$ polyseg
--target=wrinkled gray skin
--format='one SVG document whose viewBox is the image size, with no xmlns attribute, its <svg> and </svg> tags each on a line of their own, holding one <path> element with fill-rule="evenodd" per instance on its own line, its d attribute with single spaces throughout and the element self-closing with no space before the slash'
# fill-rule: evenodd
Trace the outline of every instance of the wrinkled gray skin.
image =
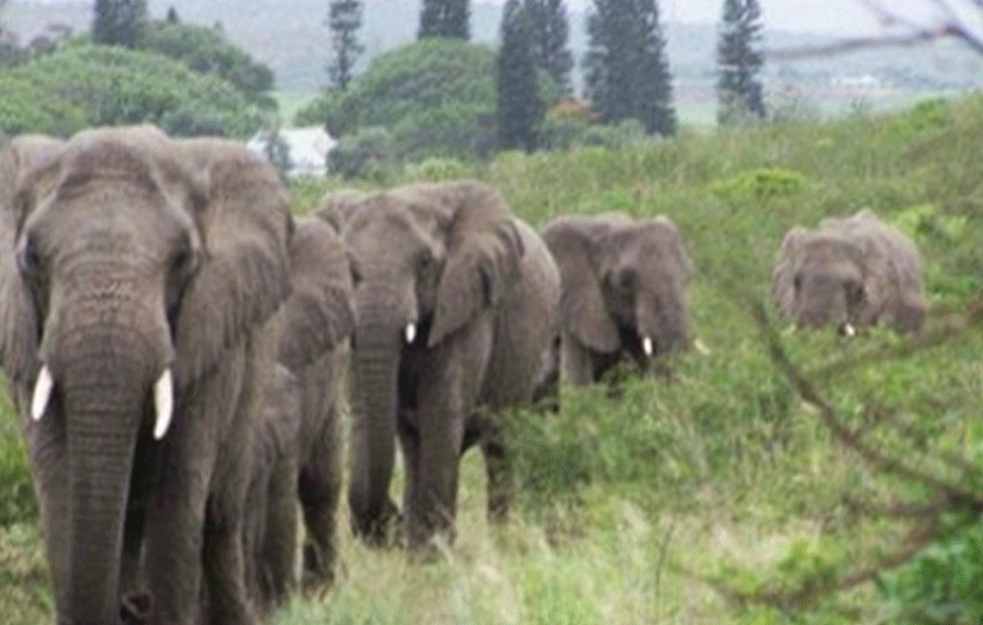
<svg viewBox="0 0 983 625">
<path fill-rule="evenodd" d="M 559 365 L 562 378 L 572 385 L 587 385 L 598 381 L 611 367 L 624 360 L 632 360 L 640 369 L 648 369 L 660 355 L 688 348 L 691 336 L 686 290 L 692 267 L 674 224 L 666 216 L 637 220 L 618 212 L 592 217 L 566 216 L 555 219 L 542 229 L 542 236 L 557 262 L 562 277 L 561 320 Z"/>
<path fill-rule="evenodd" d="M 352 358 L 353 412 L 349 500 L 354 532 L 371 541 L 381 540 L 395 509 L 388 496 L 394 458 L 394 439 L 398 434 L 406 471 L 402 513 L 407 544 L 413 552 L 426 555 L 436 534 L 453 537 L 460 456 L 475 443 L 481 446 L 488 476 L 488 514 L 491 521 L 504 521 L 508 515 L 513 478 L 503 431 L 503 409 L 530 401 L 534 377 L 556 326 L 559 278 L 555 264 L 537 233 L 512 215 L 499 194 L 478 181 L 459 181 L 406 186 L 337 205 L 328 197 L 321 214 L 345 226 L 342 232 L 361 278 L 355 296 L 357 319 Z"/>
<path fill-rule="evenodd" d="M 121 620 L 185 625 L 197 618 L 197 598 L 203 584 L 212 599 L 206 623 L 254 623 L 245 588 L 241 536 L 250 443 L 261 389 L 269 377 L 275 346 L 264 323 L 288 295 L 290 215 L 276 173 L 236 142 L 172 141 L 153 126 L 86 130 L 64 143 L 15 139 L 0 156 L 3 229 L 0 233 L 0 358 L 22 422 L 39 502 L 59 624 L 117 625 Z M 48 401 L 44 400 L 44 370 L 54 383 Z M 174 407 L 168 429 L 163 427 L 169 394 Z"/>
<path fill-rule="evenodd" d="M 784 238 L 773 270 L 771 295 L 783 314 L 798 325 L 807 327 L 834 326 L 843 334 L 853 334 L 853 329 L 885 321 L 900 331 L 918 331 L 922 326 L 927 308 L 922 277 L 922 262 L 918 251 L 911 241 L 894 228 L 885 224 L 870 210 L 864 209 L 849 217 L 825 219 L 814 231 L 797 226 L 790 229 Z"/>
<path fill-rule="evenodd" d="M 277 371 L 264 403 L 250 493 L 250 516 L 247 529 L 248 576 L 251 593 L 266 612 L 282 603 L 294 586 L 299 499 L 307 532 L 304 572 L 312 584 L 326 584 L 332 581 L 336 550 L 335 516 L 340 493 L 342 452 L 338 414 L 338 378 L 348 354 L 347 341 L 354 329 L 353 278 L 342 240 L 334 228 L 316 217 L 298 219 L 290 248 L 292 293 L 271 322 L 278 327 L 279 347 Z"/>
</svg>

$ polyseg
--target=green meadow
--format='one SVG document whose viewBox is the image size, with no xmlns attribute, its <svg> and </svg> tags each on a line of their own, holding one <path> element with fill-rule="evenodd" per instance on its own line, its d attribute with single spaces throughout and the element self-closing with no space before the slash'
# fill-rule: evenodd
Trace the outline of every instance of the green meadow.
<svg viewBox="0 0 983 625">
<path fill-rule="evenodd" d="M 509 424 L 519 486 L 511 524 L 492 528 L 484 520 L 484 470 L 478 453 L 464 456 L 456 541 L 432 564 L 413 563 L 399 550 L 372 550 L 352 540 L 344 519 L 336 585 L 294 600 L 273 616 L 275 624 L 758 624 L 787 623 L 980 622 L 952 609 L 964 577 L 970 586 L 983 574 L 983 559 L 970 549 L 951 556 L 948 568 L 926 569 L 924 555 L 944 552 L 946 539 L 973 526 L 953 514 L 929 516 L 889 511 L 895 503 L 937 501 L 938 489 L 877 467 L 857 451 L 867 447 L 945 482 L 983 493 L 983 361 L 983 335 L 973 322 L 983 279 L 983 96 L 950 101 L 931 100 L 897 114 L 858 113 L 837 121 L 793 123 L 719 132 L 682 132 L 677 138 L 615 151 L 602 148 L 535 154 L 506 153 L 478 166 L 434 159 L 355 184 L 372 188 L 416 180 L 474 176 L 500 189 L 516 213 L 538 227 L 559 214 L 622 211 L 638 216 L 666 214 L 676 221 L 696 267 L 689 293 L 693 326 L 703 348 L 678 356 L 676 382 L 630 377 L 615 388 L 563 389 L 559 413 L 515 412 Z M 813 225 L 824 216 L 850 213 L 867 206 L 912 236 L 922 251 L 932 310 L 924 338 L 901 337 L 879 327 L 848 341 L 830 332 L 793 332 L 767 302 L 771 267 L 784 232 L 794 224 Z M 25 625 L 50 620 L 52 602 L 18 427 L 7 401 L 0 416 L 0 621 Z M 913 588 L 930 575 L 950 579 L 948 611 L 929 621 Z M 297 212 L 307 212 L 325 190 L 346 184 L 331 180 L 294 186 Z M 774 358 L 783 353 L 817 396 L 806 403 Z M 843 444 L 822 421 L 832 415 L 862 444 Z M 924 544 L 919 535 L 942 525 L 942 542 Z M 923 554 L 910 563 L 872 573 L 883 565 L 906 561 L 911 553 Z"/>
</svg>

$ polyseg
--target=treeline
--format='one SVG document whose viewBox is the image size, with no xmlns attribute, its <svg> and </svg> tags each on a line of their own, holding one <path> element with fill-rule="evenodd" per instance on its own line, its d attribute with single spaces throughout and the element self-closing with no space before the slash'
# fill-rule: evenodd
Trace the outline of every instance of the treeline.
<svg viewBox="0 0 983 625">
<path fill-rule="evenodd" d="M 503 10 L 498 51 L 469 42 L 469 0 L 423 0 L 417 41 L 375 58 L 361 76 L 353 76 L 354 61 L 364 49 L 358 38 L 362 9 L 359 0 L 336 0 L 330 4 L 327 25 L 334 34 L 329 70 L 330 85 L 325 93 L 298 114 L 297 123 L 323 124 L 342 141 L 335 155 L 337 170 L 355 175 L 387 161 L 429 157 L 480 158 L 495 150 L 564 149 L 580 145 L 619 145 L 675 135 L 677 122 L 672 90 L 672 71 L 657 0 L 593 0 L 586 25 L 590 44 L 582 63 L 584 91 L 581 98 L 573 93 L 574 58 L 569 45 L 568 11 L 565 0 L 507 0 Z M 757 0 L 724 0 L 717 53 L 718 69 L 719 122 L 727 125 L 764 119 L 765 106 L 760 78 L 761 12 Z M 466 72 L 459 63 L 470 63 Z"/>
<path fill-rule="evenodd" d="M 0 133 L 9 135 L 27 131 L 66 136 L 84 127 L 150 121 L 177 135 L 214 134 L 244 137 L 254 133 L 277 108 L 271 93 L 274 83 L 273 71 L 230 42 L 219 24 L 208 26 L 182 23 L 173 7 L 161 20 L 149 17 L 144 0 L 96 0 L 91 30 L 77 35 L 67 34 L 32 54 L 5 54 L 7 68 L 0 77 Z"/>
</svg>

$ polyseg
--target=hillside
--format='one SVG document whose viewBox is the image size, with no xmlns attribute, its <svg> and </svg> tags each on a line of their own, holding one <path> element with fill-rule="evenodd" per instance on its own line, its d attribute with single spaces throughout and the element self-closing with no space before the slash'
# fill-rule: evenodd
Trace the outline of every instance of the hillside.
<svg viewBox="0 0 983 625">
<path fill-rule="evenodd" d="M 182 20 L 208 24 L 220 23 L 231 38 L 275 70 L 280 90 L 312 92 L 324 86 L 328 39 L 327 28 L 323 25 L 327 4 L 322 0 L 258 0 L 199 2 L 192 0 L 150 0 L 151 14 L 162 16 L 170 5 L 176 8 Z M 928 47 L 871 51 L 842 56 L 768 65 L 766 73 L 771 83 L 787 82 L 824 88 L 836 77 L 861 77 L 869 75 L 890 86 L 918 90 L 937 90 L 983 85 L 983 64 L 957 44 L 946 43 Z M 669 62 L 677 80 L 701 94 L 711 89 L 714 73 L 715 24 L 667 24 Z M 369 0 L 366 4 L 362 37 L 367 49 L 365 59 L 415 38 L 418 24 L 419 0 Z M 28 0 L 15 0 L 8 9 L 4 19 L 27 40 L 50 22 L 65 22 L 78 30 L 87 28 L 91 18 L 90 3 L 31 4 Z M 472 33 L 476 41 L 496 42 L 501 8 L 479 0 L 472 4 Z M 829 37 L 765 29 L 766 43 L 777 46 L 829 41 Z M 571 46 L 577 59 L 581 57 L 586 45 L 584 14 L 571 13 Z"/>
</svg>

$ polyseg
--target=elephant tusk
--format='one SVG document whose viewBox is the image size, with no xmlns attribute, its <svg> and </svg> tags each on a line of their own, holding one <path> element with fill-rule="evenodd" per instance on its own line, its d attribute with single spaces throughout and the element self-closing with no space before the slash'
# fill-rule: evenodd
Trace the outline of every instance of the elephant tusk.
<svg viewBox="0 0 983 625">
<path fill-rule="evenodd" d="M 853 337 L 856 333 L 856 329 L 853 325 L 849 323 L 845 323 L 842 327 L 842 332 L 845 337 L 849 338 Z"/>
<path fill-rule="evenodd" d="M 407 343 L 411 343 L 415 340 L 416 334 L 416 326 L 414 322 L 409 322 L 405 328 L 405 336 Z"/>
<path fill-rule="evenodd" d="M 651 357 L 654 351 L 652 339 L 648 337 L 644 337 L 642 343 L 643 351 L 647 357 Z"/>
<path fill-rule="evenodd" d="M 162 374 L 154 386 L 154 402 L 156 418 L 153 435 L 155 440 L 161 440 L 166 433 L 172 420 L 174 399 L 173 378 L 170 368 L 167 368 Z"/>
<path fill-rule="evenodd" d="M 39 421 L 43 415 L 49 402 L 54 383 L 53 377 L 47 365 L 44 365 L 41 370 L 37 379 L 31 403 L 31 416 L 34 421 Z"/>
</svg>

